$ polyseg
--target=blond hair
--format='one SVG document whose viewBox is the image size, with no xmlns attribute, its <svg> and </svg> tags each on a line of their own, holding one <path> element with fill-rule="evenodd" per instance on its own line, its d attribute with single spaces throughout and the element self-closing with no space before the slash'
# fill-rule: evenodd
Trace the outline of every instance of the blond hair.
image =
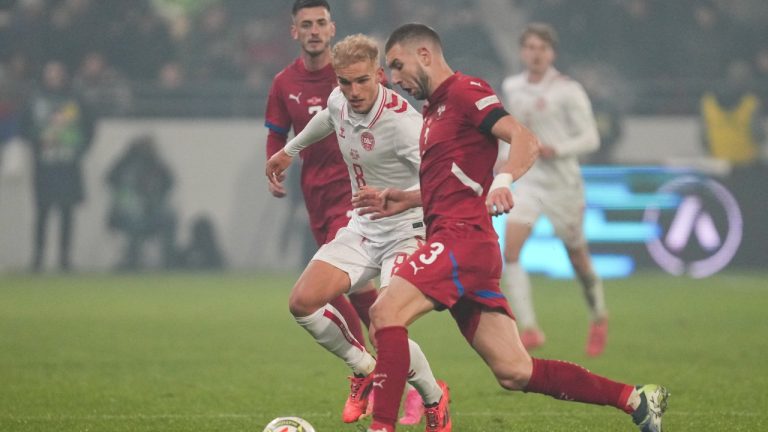
<svg viewBox="0 0 768 432">
<path fill-rule="evenodd" d="M 372 38 L 362 34 L 354 34 L 346 37 L 339 42 L 335 44 L 332 50 L 332 66 L 335 68 L 341 68 L 346 67 L 358 62 L 367 61 L 377 65 L 379 64 L 379 52 L 378 43 Z"/>
</svg>

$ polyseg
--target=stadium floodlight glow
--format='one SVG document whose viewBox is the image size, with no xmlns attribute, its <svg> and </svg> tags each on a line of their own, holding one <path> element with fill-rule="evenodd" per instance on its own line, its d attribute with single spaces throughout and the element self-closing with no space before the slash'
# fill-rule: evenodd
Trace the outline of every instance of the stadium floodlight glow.
<svg viewBox="0 0 768 432">
<path fill-rule="evenodd" d="M 646 242 L 646 246 L 652 258 L 664 270 L 675 275 L 688 274 L 695 278 L 703 278 L 716 273 L 725 268 L 735 255 L 742 240 L 743 220 L 737 201 L 727 189 L 715 180 L 692 176 L 683 176 L 670 181 L 659 188 L 659 193 L 680 195 L 680 205 L 670 213 L 659 206 L 648 206 L 642 216 L 645 223 L 658 224 L 660 231 L 658 236 Z M 695 249 L 697 253 L 692 254 L 689 249 Z"/>
</svg>

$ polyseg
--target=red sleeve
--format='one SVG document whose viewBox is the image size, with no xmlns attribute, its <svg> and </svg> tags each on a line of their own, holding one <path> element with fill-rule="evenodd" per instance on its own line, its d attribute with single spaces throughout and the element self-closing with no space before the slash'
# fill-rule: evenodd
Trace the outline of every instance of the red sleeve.
<svg viewBox="0 0 768 432">
<path fill-rule="evenodd" d="M 280 86 L 280 81 L 276 79 L 273 83 L 269 93 L 266 109 L 265 120 L 265 126 L 269 129 L 266 148 L 268 158 L 278 151 L 283 148 L 287 141 L 287 136 L 292 123 L 290 115 L 284 103 Z"/>
<path fill-rule="evenodd" d="M 470 120 L 471 124 L 478 128 L 483 128 L 485 119 L 498 109 L 504 109 L 504 108 L 498 97 L 490 86 L 484 81 L 477 79 L 472 79 L 463 82 L 460 91 L 457 93 L 460 100 L 460 106 L 464 107 L 465 113 Z"/>
</svg>

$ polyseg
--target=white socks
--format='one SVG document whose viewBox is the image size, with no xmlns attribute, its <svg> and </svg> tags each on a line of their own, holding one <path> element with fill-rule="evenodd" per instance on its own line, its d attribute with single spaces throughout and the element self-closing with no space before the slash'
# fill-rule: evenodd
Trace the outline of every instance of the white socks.
<svg viewBox="0 0 768 432">
<path fill-rule="evenodd" d="M 584 295 L 592 320 L 596 321 L 604 319 L 607 315 L 603 286 L 602 281 L 598 275 L 593 272 L 588 275 L 583 277 L 579 277 L 583 290 Z"/>
<path fill-rule="evenodd" d="M 367 375 L 372 372 L 375 367 L 375 360 L 360 342 L 355 339 L 350 332 L 344 319 L 332 305 L 328 304 L 307 317 L 295 317 L 297 323 L 307 330 L 319 344 L 340 358 L 358 375 Z"/>
<path fill-rule="evenodd" d="M 408 383 L 412 385 L 418 391 L 426 405 L 433 404 L 439 402 L 442 395 L 442 391 L 436 381 L 426 358 L 419 345 L 409 338 L 410 367 L 408 377 Z"/>
<path fill-rule="evenodd" d="M 533 304 L 530 280 L 528 274 L 518 261 L 514 263 L 507 263 L 505 271 L 506 275 L 505 279 L 506 283 L 504 291 L 508 298 L 520 328 L 536 328 L 537 324 Z"/>
<path fill-rule="evenodd" d="M 346 323 L 337 310 L 332 305 L 328 304 L 311 315 L 304 317 L 295 317 L 297 323 L 307 330 L 319 344 L 344 361 L 356 375 L 367 375 L 374 371 L 376 361 L 354 337 L 350 334 Z M 438 403 L 443 393 L 433 375 L 429 364 L 419 345 L 409 339 L 410 366 L 408 380 L 420 394 L 425 404 Z"/>
</svg>

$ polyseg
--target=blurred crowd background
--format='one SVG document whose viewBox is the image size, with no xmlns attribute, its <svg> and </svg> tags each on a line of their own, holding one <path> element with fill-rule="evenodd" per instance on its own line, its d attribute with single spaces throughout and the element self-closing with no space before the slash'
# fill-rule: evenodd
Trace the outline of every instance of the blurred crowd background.
<svg viewBox="0 0 768 432">
<path fill-rule="evenodd" d="M 290 42 L 288 8 L 266 0 L 0 0 L 0 99 L 4 116 L 18 106 L 38 80 L 45 62 L 60 59 L 72 74 L 75 86 L 102 116 L 255 116 L 263 113 L 263 100 L 273 76 L 297 54 L 296 46 Z M 443 34 L 450 58 L 459 70 L 485 77 L 496 84 L 509 72 L 506 60 L 517 49 L 516 39 L 494 40 L 499 35 L 515 35 L 511 23 L 538 20 L 552 23 L 561 35 L 559 68 L 585 81 L 592 92 L 610 92 L 629 113 L 695 113 L 702 92 L 722 85 L 730 69 L 759 89 L 763 99 L 768 93 L 768 8 L 762 0 L 508 0 L 504 1 L 444 0 L 407 1 L 341 0 L 331 2 L 339 37 L 361 31 L 385 38 L 393 27 L 409 20 L 429 23 Z M 487 3 L 502 3 L 515 17 L 484 13 Z"/>
<path fill-rule="evenodd" d="M 226 250 L 234 267 L 279 267 L 290 253 L 309 254 L 307 243 L 276 258 L 262 248 L 268 240 L 282 249 L 296 215 L 302 208 L 300 197 L 273 206 L 260 177 L 266 133 L 262 118 L 272 77 L 295 58 L 299 49 L 290 36 L 290 0 L 0 0 L 0 157 L 6 177 L 32 175 L 20 146 L 5 145 L 19 138 L 32 146 L 36 164 L 68 160 L 85 166 L 84 174 L 76 173 L 68 180 L 35 178 L 36 198 L 22 199 L 25 189 L 0 178 L 0 237 L 4 242 L 0 257 L 0 270 L 28 266 L 39 272 L 45 265 L 47 215 L 52 208 L 61 207 L 60 269 L 70 269 L 67 250 L 74 241 L 76 260 L 98 270 L 112 260 L 116 269 L 140 269 L 144 240 L 159 239 L 157 266 L 171 268 L 219 268 L 226 265 Z M 332 0 L 332 15 L 337 24 L 337 39 L 360 31 L 385 40 L 391 30 L 403 22 L 423 22 L 435 27 L 442 36 L 450 64 L 462 72 L 480 76 L 498 88 L 504 77 L 521 69 L 517 59 L 519 30 L 530 20 L 552 23 L 561 36 L 557 68 L 582 82 L 591 97 L 605 149 L 589 162 L 615 163 L 610 153 L 622 133 L 622 118 L 653 117 L 652 131 L 662 118 L 700 118 L 704 95 L 715 94 L 726 108 L 740 102 L 746 93 L 764 107 L 768 99 L 768 7 L 764 0 Z M 78 125 L 69 153 L 47 154 L 44 146 L 52 124 L 35 124 L 35 116 L 64 89 L 71 90 L 78 104 L 52 126 L 77 118 Z M 649 138 L 629 136 L 637 160 L 657 162 L 644 147 Z M 267 240 L 264 228 L 276 223 L 269 211 L 285 204 L 289 215 Z M 689 141 L 703 141 L 700 134 L 676 147 L 658 143 L 672 155 L 692 155 Z M 106 257 L 99 247 L 118 233 L 126 235 L 123 248 L 113 239 L 109 246 L 123 251 Z M 248 167 L 213 173 L 226 163 L 248 162 Z M 231 123 L 206 123 L 196 129 L 189 123 L 171 123 L 192 119 Z M 756 140 L 764 140 L 762 116 L 754 126 Z M 29 243 L 12 251 L 6 244 Z M 754 169 L 743 181 L 754 184 Z M 691 121 L 676 129 L 687 133 Z M 227 151 L 227 141 L 240 143 Z M 73 223 L 74 213 L 86 214 Z"/>
</svg>

